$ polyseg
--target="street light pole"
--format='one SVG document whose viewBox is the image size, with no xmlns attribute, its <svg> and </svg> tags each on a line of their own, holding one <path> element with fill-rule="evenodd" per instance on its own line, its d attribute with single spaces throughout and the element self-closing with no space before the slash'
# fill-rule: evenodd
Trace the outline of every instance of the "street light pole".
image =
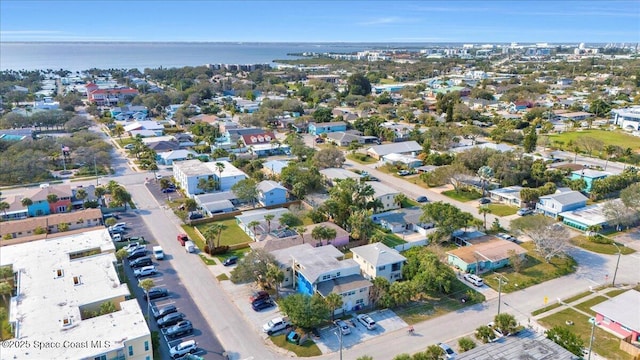
<svg viewBox="0 0 640 360">
<path fill-rule="evenodd" d="M 340 360 L 343 360 L 343 353 L 342 355 L 343 349 L 343 337 L 342 330 L 340 327 L 336 327 L 337 330 L 338 331 L 333 333 L 339 338 L 340 347 L 339 352 L 339 356 Z"/>
<path fill-rule="evenodd" d="M 498 306 L 497 315 L 501 314 L 500 313 L 501 303 L 501 290 L 502 282 L 505 281 L 506 283 L 506 279 L 504 279 L 504 276 L 500 275 L 495 278 L 496 279 L 499 281 L 499 289 Z"/>
<path fill-rule="evenodd" d="M 616 286 L 615 285 L 616 278 L 620 260 L 621 255 L 621 251 L 617 244 L 616 244 L 614 240 L 613 244 L 616 248 L 618 251 L 618 256 L 616 266 L 614 273 L 612 284 L 612 287 Z"/>
<path fill-rule="evenodd" d="M 595 325 L 596 327 L 597 323 L 594 317 L 590 317 L 588 321 L 592 324 L 592 328 L 590 338 L 589 348 L 588 352 L 588 356 L 587 360 L 591 360 L 592 347 L 593 343 L 595 330 Z"/>
</svg>

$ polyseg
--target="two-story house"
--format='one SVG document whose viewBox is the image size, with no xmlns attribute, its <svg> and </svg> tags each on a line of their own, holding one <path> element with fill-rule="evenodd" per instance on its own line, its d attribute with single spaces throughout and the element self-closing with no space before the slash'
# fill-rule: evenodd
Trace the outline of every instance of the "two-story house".
<svg viewBox="0 0 640 360">
<path fill-rule="evenodd" d="M 372 187 L 374 191 L 373 200 L 379 200 L 381 207 L 374 209 L 375 213 L 387 211 L 400 208 L 400 204 L 396 200 L 396 196 L 401 193 L 395 189 L 388 186 L 379 182 L 370 181 L 365 182 Z"/>
<path fill-rule="evenodd" d="M 573 171 L 571 174 L 571 180 L 583 179 L 585 181 L 586 185 L 583 191 L 590 192 L 594 181 L 597 180 L 603 179 L 611 175 L 611 173 L 592 169 L 583 169 L 581 170 Z"/>
<path fill-rule="evenodd" d="M 205 193 L 206 192 L 198 187 L 200 179 L 213 180 L 217 183 L 217 191 L 229 191 L 233 185 L 242 180 L 247 178 L 246 174 L 227 161 L 207 162 L 203 162 L 199 160 L 186 160 L 184 161 L 178 161 L 173 164 L 173 175 L 178 186 L 184 190 L 187 196 L 193 197 L 193 195 Z"/>
<path fill-rule="evenodd" d="M 314 247 L 309 244 L 302 244 L 271 252 L 285 274 L 285 278 L 281 285 L 285 287 L 293 287 L 296 292 L 310 296 L 317 293 L 324 297 L 332 293 L 342 295 L 343 305 L 340 309 L 336 309 L 336 313 L 347 311 L 355 311 L 366 307 L 369 303 L 369 290 L 373 283 L 361 276 L 359 265 L 352 259 L 344 259 L 344 254 L 332 245 Z"/>
<path fill-rule="evenodd" d="M 543 215 L 555 218 L 562 212 L 578 209 L 586 206 L 587 198 L 581 193 L 577 191 L 567 191 L 569 192 L 556 193 L 556 194 L 541 196 L 536 206 L 536 212 L 543 214 Z"/>
<path fill-rule="evenodd" d="M 342 121 L 338 121 L 334 122 L 330 122 L 320 123 L 310 122 L 308 126 L 308 132 L 313 135 L 319 135 L 324 133 L 339 132 L 345 132 L 347 129 L 347 124 Z"/>
<path fill-rule="evenodd" d="M 257 185 L 258 197 L 258 202 L 264 206 L 269 206 L 281 204 L 285 203 L 287 200 L 287 189 L 277 182 L 270 180 L 263 180 Z"/>
<path fill-rule="evenodd" d="M 392 249 L 382 243 L 374 243 L 350 249 L 353 254 L 353 259 L 360 267 L 361 272 L 365 278 L 370 279 L 378 277 L 385 277 L 389 282 L 393 282 L 402 278 L 402 268 L 407 259 L 394 249 Z"/>
<path fill-rule="evenodd" d="M 29 216 L 37 216 L 48 215 L 54 213 L 66 212 L 70 210 L 73 193 L 69 185 L 56 185 L 42 184 L 40 188 L 29 190 L 24 193 L 24 197 L 31 199 L 32 204 L 27 207 Z"/>
</svg>

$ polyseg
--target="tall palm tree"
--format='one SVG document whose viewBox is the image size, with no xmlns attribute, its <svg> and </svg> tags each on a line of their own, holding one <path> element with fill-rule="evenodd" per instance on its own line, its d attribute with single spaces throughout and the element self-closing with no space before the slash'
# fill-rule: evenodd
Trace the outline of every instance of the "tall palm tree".
<svg viewBox="0 0 640 360">
<path fill-rule="evenodd" d="M 270 233 L 271 227 L 271 222 L 275 217 L 275 215 L 271 214 L 266 214 L 268 215 L 264 215 L 264 218 L 267 223 L 268 230 L 267 233 Z"/>
<path fill-rule="evenodd" d="M 477 173 L 480 178 L 482 181 L 482 195 L 484 198 L 485 194 L 486 183 L 493 178 L 494 174 L 494 172 L 492 168 L 488 166 L 484 166 L 480 167 Z"/>
<path fill-rule="evenodd" d="M 30 198 L 26 197 L 24 198 L 22 198 L 21 201 L 22 206 L 27 208 L 33 204 L 33 202 Z"/>
<path fill-rule="evenodd" d="M 613 155 L 620 152 L 621 148 L 617 146 L 613 145 L 607 145 L 604 149 L 604 150 L 607 155 L 605 164 L 604 169 L 606 171 L 608 164 L 608 162 L 612 156 Z"/>
<path fill-rule="evenodd" d="M 125 133 L 125 129 L 123 125 L 121 124 L 116 124 L 112 131 L 113 131 L 113 134 L 117 136 L 119 138 L 119 142 L 122 143 L 121 136 Z"/>
<path fill-rule="evenodd" d="M 316 226 L 312 231 L 311 235 L 313 239 L 317 241 L 321 241 L 321 242 L 325 240 L 329 243 L 337 236 L 337 233 L 335 229 L 329 228 L 325 226 Z"/>
<path fill-rule="evenodd" d="M 228 227 L 225 225 L 220 223 L 216 223 L 209 226 L 205 232 L 207 233 L 211 232 L 211 235 L 213 235 L 217 241 L 216 242 L 216 247 L 220 247 L 220 240 L 222 231 L 223 231 Z"/>
<path fill-rule="evenodd" d="M 10 204 L 4 201 L 3 201 L 1 202 L 0 203 L 0 211 L 4 211 L 3 212 L 6 218 L 6 210 L 10 208 Z"/>
<path fill-rule="evenodd" d="M 219 178 L 218 185 L 218 190 L 222 189 L 221 188 L 221 175 L 225 168 L 225 167 L 224 163 L 220 162 L 216 162 L 215 165 L 217 171 L 219 176 L 217 177 Z"/>
<path fill-rule="evenodd" d="M 256 241 L 257 236 L 256 229 L 259 224 L 260 226 L 260 222 L 255 220 L 250 222 L 246 225 L 251 228 L 252 228 L 253 233 L 254 237 L 254 241 Z"/>
<path fill-rule="evenodd" d="M 300 236 L 302 240 L 303 245 L 305 243 L 304 234 L 305 230 L 306 232 L 306 227 L 302 226 L 297 226 L 299 227 L 295 227 L 294 229 Z"/>
<path fill-rule="evenodd" d="M 394 197 L 394 201 L 398 204 L 398 206 L 402 207 L 403 202 L 407 200 L 406 194 L 400 193 Z"/>
<path fill-rule="evenodd" d="M 99 186 L 101 187 L 96 187 L 94 191 L 95 195 L 98 199 L 102 207 L 104 205 L 103 201 L 103 197 L 107 192 L 107 190 L 103 187 Z"/>
<path fill-rule="evenodd" d="M 76 191 L 75 198 L 82 201 L 82 207 L 84 210 L 84 201 L 87 197 L 88 195 L 86 190 L 84 189 L 79 189 Z"/>
<path fill-rule="evenodd" d="M 284 281 L 285 275 L 283 271 L 275 264 L 269 264 L 265 276 L 272 285 L 274 286 L 276 299 L 277 300 L 279 296 L 279 284 Z"/>
<path fill-rule="evenodd" d="M 149 290 L 152 289 L 155 285 L 154 281 L 151 279 L 144 279 L 139 282 L 139 287 L 143 289 L 145 292 L 147 300 L 147 317 L 149 320 L 150 314 L 149 316 L 150 309 L 150 305 Z"/>
<path fill-rule="evenodd" d="M 478 213 L 482 215 L 483 215 L 484 220 L 483 224 L 485 231 L 487 228 L 487 214 L 491 214 L 492 213 L 491 209 L 487 206 L 483 206 L 478 209 Z"/>
<path fill-rule="evenodd" d="M 334 320 L 335 312 L 335 310 L 343 306 L 343 301 L 342 296 L 332 292 L 325 297 L 325 301 L 328 307 L 330 308 L 331 320 L 332 321 Z"/>
</svg>

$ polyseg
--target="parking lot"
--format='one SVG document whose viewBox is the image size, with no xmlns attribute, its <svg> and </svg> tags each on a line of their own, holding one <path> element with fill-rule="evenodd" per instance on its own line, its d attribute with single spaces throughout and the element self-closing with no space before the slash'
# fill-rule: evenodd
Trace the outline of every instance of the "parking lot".
<svg viewBox="0 0 640 360">
<path fill-rule="evenodd" d="M 172 259 L 172 254 L 165 252 L 165 260 L 156 260 L 151 253 L 152 247 L 158 243 L 152 238 L 151 234 L 140 217 L 137 210 L 130 210 L 125 213 L 120 213 L 117 222 L 126 222 L 126 230 L 125 237 L 134 236 L 144 236 L 148 252 L 147 256 L 151 257 L 158 273 L 145 278 L 152 279 L 156 287 L 166 288 L 169 292 L 168 297 L 150 301 L 150 305 L 161 307 L 168 305 L 176 305 L 177 311 L 186 314 L 185 319 L 192 322 L 194 330 L 191 334 L 186 335 L 170 340 L 161 335 L 160 340 L 161 344 L 160 349 L 161 359 L 169 359 L 169 346 L 174 346 L 183 341 L 194 339 L 197 343 L 198 347 L 197 355 L 204 356 L 208 359 L 215 358 L 222 359 L 223 349 L 186 290 L 182 285 L 177 274 L 168 261 Z M 143 299 L 144 291 L 137 286 L 138 281 L 135 277 L 128 260 L 125 260 L 125 272 L 130 281 L 133 295 L 137 298 L 142 310 L 147 310 L 147 302 Z M 151 314 L 150 330 L 161 332 L 156 322 Z M 120 242 L 117 247 L 121 247 L 127 242 Z"/>
</svg>

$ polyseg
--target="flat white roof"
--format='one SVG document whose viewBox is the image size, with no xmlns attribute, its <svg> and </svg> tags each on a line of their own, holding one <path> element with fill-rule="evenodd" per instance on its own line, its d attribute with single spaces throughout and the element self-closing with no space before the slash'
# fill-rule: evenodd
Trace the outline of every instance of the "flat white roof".
<svg viewBox="0 0 640 360">
<path fill-rule="evenodd" d="M 5 348 L 1 351 L 3 358 L 24 359 L 71 359 L 92 357 L 122 347 L 124 341 L 150 335 L 141 310 L 135 299 L 120 303 L 121 310 L 105 315 L 84 320 L 81 319 L 81 307 L 112 300 L 117 307 L 117 302 L 130 294 L 126 284 L 120 284 L 114 265 L 116 259 L 114 252 L 115 248 L 106 228 L 82 233 L 2 247 L 0 254 L 0 265 L 12 265 L 17 275 L 17 297 L 11 298 L 10 321 L 16 322 L 16 336 L 18 340 L 39 341 L 47 341 L 61 344 L 65 341 L 86 341 L 103 340 L 103 347 L 71 348 L 67 347 L 39 349 L 32 346 L 28 349 Z M 68 255 L 94 249 L 99 250 L 99 254 L 73 259 Z M 72 320 L 70 326 L 62 327 L 64 319 Z M 108 347 L 104 341 L 109 341 Z"/>
<path fill-rule="evenodd" d="M 576 210 L 563 212 L 558 215 L 565 219 L 583 224 L 587 226 L 597 225 L 601 225 L 607 223 L 607 217 L 605 213 L 604 206 L 607 202 L 600 203 L 584 207 Z M 620 198 L 610 201 L 621 202 Z"/>
<path fill-rule="evenodd" d="M 172 165 L 187 176 L 201 176 L 209 174 L 214 174 L 218 177 L 218 170 L 216 166 L 217 163 L 221 163 L 224 167 L 220 177 L 225 178 L 225 177 L 246 176 L 246 174 L 227 161 L 205 162 L 195 159 L 197 160 L 189 160 L 176 162 Z"/>
</svg>

